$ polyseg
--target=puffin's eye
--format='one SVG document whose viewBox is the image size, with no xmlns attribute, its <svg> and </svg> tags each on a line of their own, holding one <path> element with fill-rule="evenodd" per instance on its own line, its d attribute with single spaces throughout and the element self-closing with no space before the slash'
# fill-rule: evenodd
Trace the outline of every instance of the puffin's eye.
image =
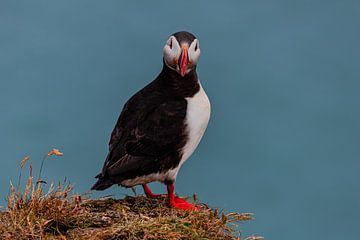
<svg viewBox="0 0 360 240">
<path fill-rule="evenodd" d="M 171 50 L 172 48 L 172 40 L 171 38 L 169 46 Z"/>
<path fill-rule="evenodd" d="M 198 46 L 197 42 L 195 46 L 195 51 L 197 51 L 198 47 Z"/>
</svg>

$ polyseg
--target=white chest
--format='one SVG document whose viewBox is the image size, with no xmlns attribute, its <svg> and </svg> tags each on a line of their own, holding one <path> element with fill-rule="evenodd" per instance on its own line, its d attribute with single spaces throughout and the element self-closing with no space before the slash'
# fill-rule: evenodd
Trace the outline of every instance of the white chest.
<svg viewBox="0 0 360 240">
<path fill-rule="evenodd" d="M 183 149 L 183 155 L 181 161 L 182 162 L 189 158 L 190 156 L 196 148 L 200 141 L 207 127 L 209 121 L 211 109 L 209 100 L 204 90 L 200 84 L 200 89 L 198 93 L 197 93 L 192 97 L 186 99 L 188 103 L 187 108 L 186 119 L 186 123 L 188 135 L 188 140 L 186 144 Z"/>
<path fill-rule="evenodd" d="M 190 98 L 186 98 L 187 102 L 187 109 L 185 122 L 186 126 L 186 130 L 188 135 L 188 138 L 186 143 L 182 150 L 182 157 L 179 164 L 177 168 L 170 170 L 169 174 L 175 179 L 177 175 L 178 171 L 182 165 L 191 155 L 197 147 L 207 127 L 209 121 L 211 109 L 209 100 L 204 90 L 200 84 L 200 91 Z"/>
</svg>

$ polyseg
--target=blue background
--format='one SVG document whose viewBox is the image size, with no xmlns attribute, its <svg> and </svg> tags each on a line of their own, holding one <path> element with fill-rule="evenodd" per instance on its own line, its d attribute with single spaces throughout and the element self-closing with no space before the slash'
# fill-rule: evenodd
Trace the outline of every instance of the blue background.
<svg viewBox="0 0 360 240">
<path fill-rule="evenodd" d="M 184 166 L 179 174 L 176 189 L 183 196 L 196 192 L 200 199 L 212 206 L 224 208 L 228 211 L 254 212 L 257 220 L 242 225 L 244 235 L 259 234 L 269 239 L 357 239 L 360 222 L 360 160 L 360 110 L 359 106 L 360 74 L 360 2 L 347 0 L 262 1 L 258 0 L 234 1 L 8 1 L 0 0 L 0 140 L 1 160 L 0 179 L 1 199 L 5 198 L 10 180 L 16 181 L 18 174 L 18 164 L 24 155 L 30 154 L 36 171 L 44 153 L 55 146 L 66 154 L 61 158 L 51 159 L 45 163 L 44 176 L 48 181 L 60 181 L 66 176 L 75 185 L 77 192 L 86 192 L 94 182 L 94 176 L 99 172 L 107 152 L 108 139 L 122 106 L 131 95 L 155 78 L 162 68 L 162 48 L 170 33 L 185 29 L 192 32 L 198 37 L 202 51 L 198 73 L 212 103 L 212 118 L 205 136 L 198 149 Z M 93 196 L 113 194 L 119 197 L 132 192 L 113 186 L 110 190 Z M 153 184 L 154 191 L 164 191 L 163 185 Z"/>
</svg>

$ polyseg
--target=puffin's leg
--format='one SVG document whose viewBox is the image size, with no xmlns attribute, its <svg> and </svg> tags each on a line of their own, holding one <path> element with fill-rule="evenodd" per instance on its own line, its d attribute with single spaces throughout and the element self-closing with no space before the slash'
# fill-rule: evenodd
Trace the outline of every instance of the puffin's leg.
<svg viewBox="0 0 360 240">
<path fill-rule="evenodd" d="M 142 186 L 144 190 L 145 195 L 149 198 L 156 198 L 164 196 L 166 196 L 166 194 L 154 194 L 147 185 L 148 184 L 142 184 Z"/>
<path fill-rule="evenodd" d="M 168 202 L 170 206 L 171 207 L 186 210 L 198 210 L 200 209 L 196 206 L 190 203 L 189 203 L 183 199 L 174 195 L 174 183 L 169 183 L 167 184 L 168 196 Z"/>
</svg>

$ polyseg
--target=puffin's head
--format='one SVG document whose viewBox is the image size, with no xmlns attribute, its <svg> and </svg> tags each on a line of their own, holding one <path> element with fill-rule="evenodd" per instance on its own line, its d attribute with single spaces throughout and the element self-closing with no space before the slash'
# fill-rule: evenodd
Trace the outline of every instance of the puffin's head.
<svg viewBox="0 0 360 240">
<path fill-rule="evenodd" d="M 179 73 L 183 77 L 188 73 L 195 68 L 200 56 L 200 51 L 199 42 L 194 35 L 190 33 L 185 31 L 180 31 L 182 32 L 177 32 L 170 36 L 165 45 L 163 49 L 164 61 L 167 66 L 171 69 Z"/>
</svg>

